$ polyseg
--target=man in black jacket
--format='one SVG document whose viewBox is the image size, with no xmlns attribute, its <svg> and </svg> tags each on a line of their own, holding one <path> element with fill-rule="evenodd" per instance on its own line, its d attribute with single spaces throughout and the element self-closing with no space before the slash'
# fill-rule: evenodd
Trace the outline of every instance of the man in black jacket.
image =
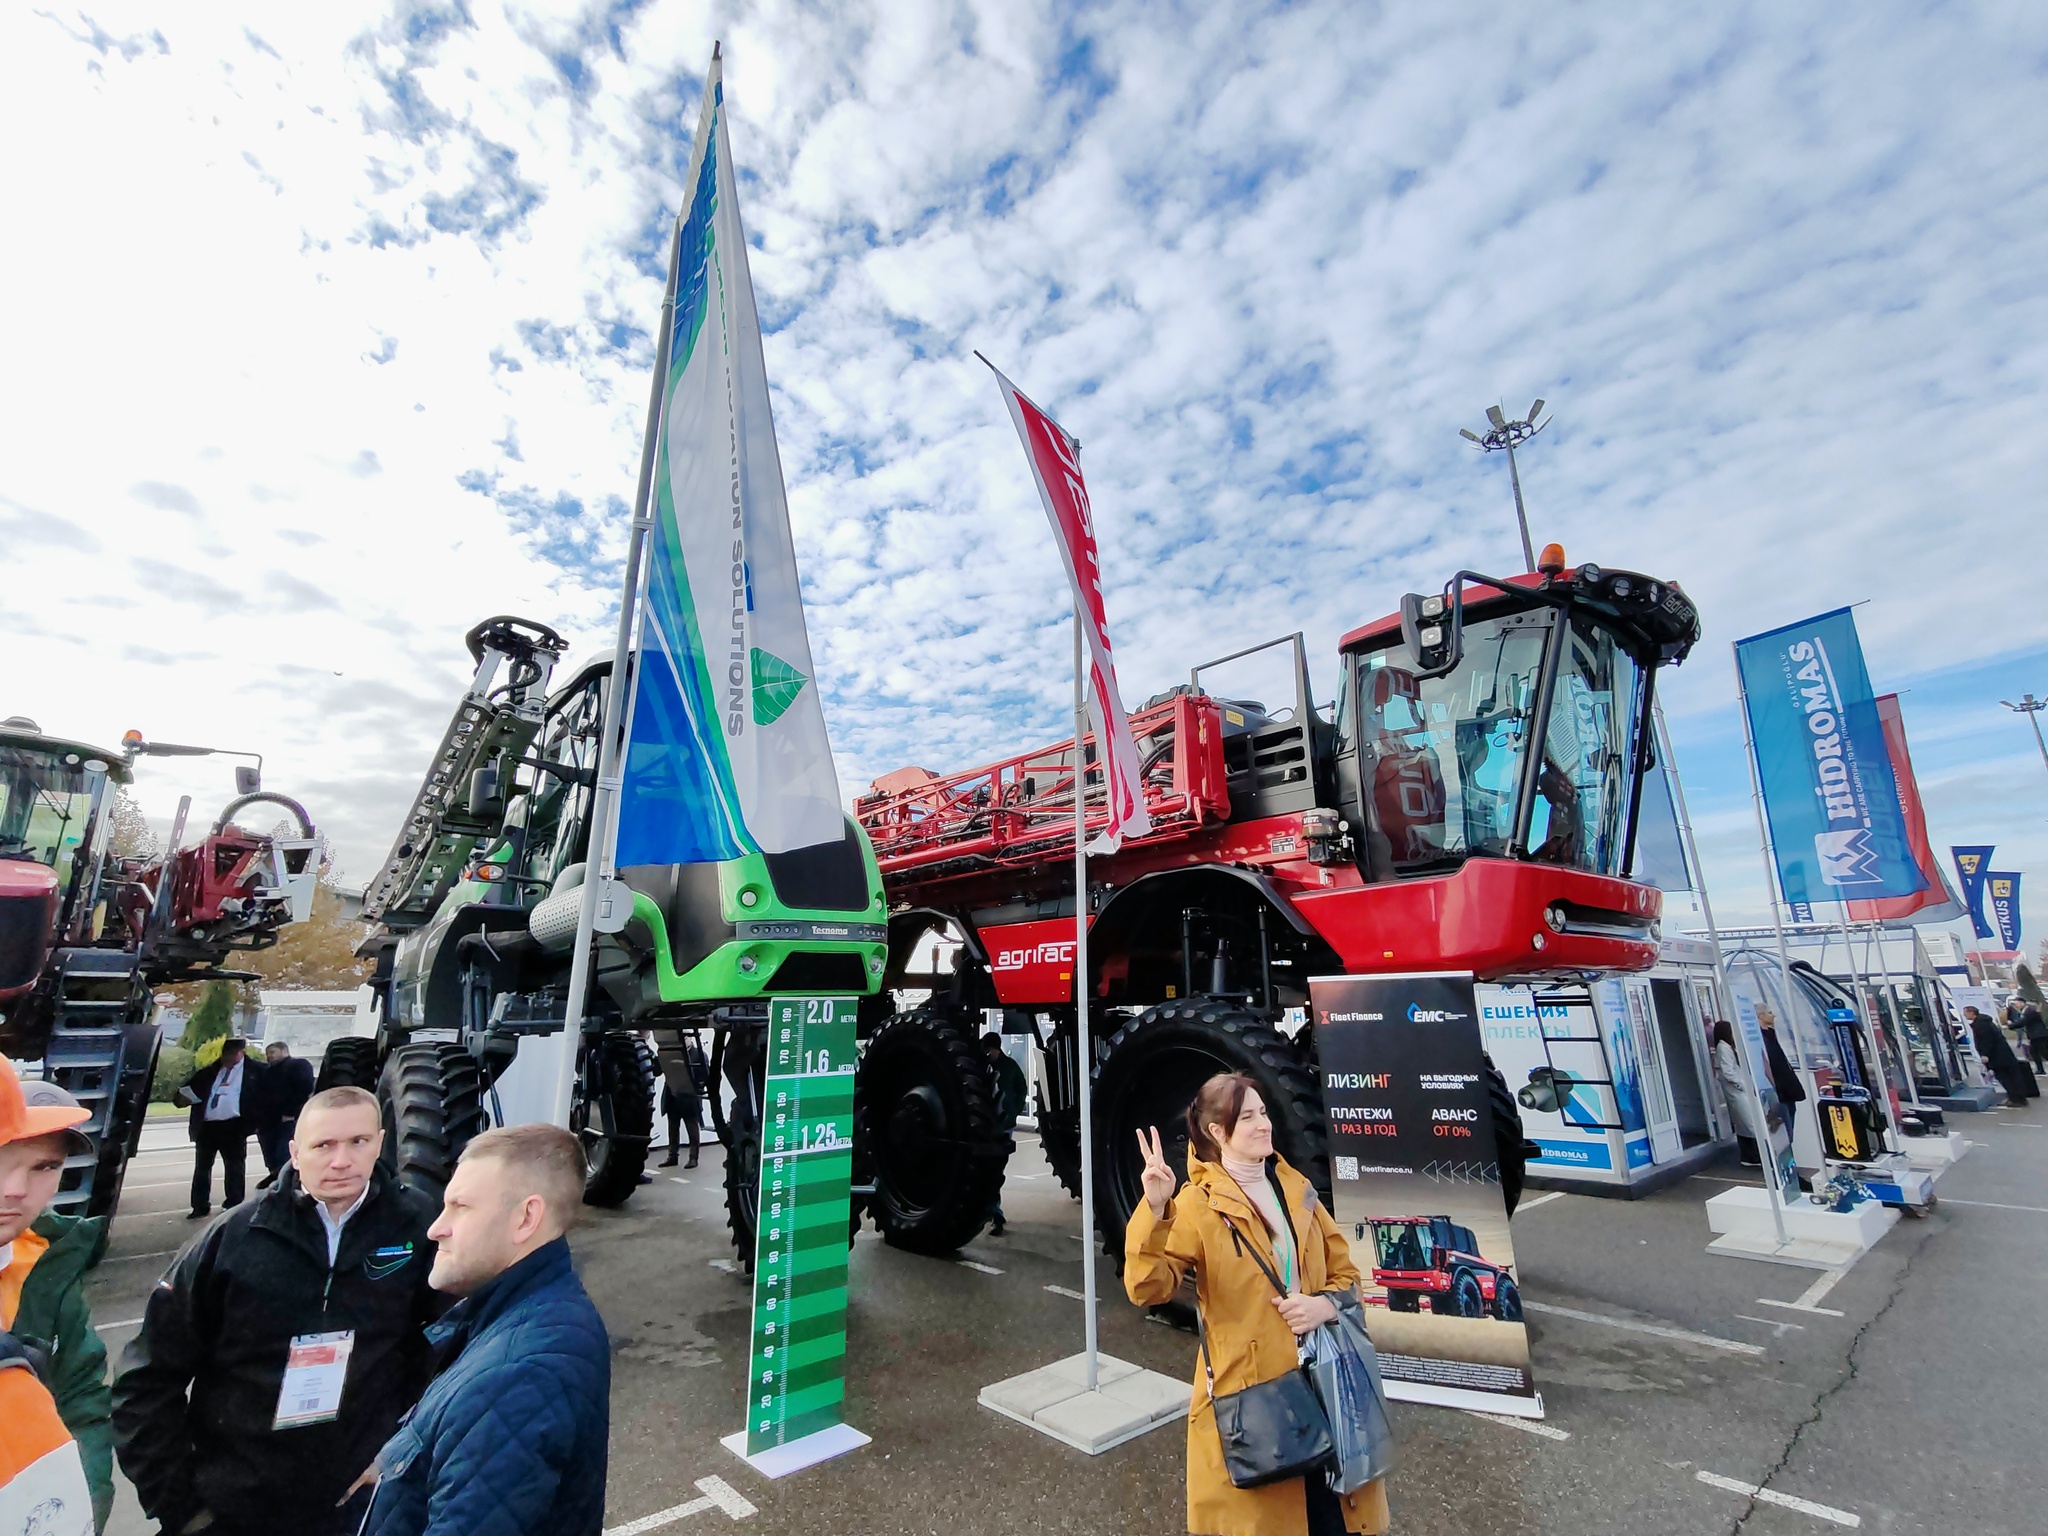
<svg viewBox="0 0 2048 1536">
<path fill-rule="evenodd" d="M 264 1067 L 253 1126 L 267 1171 L 255 1187 L 269 1189 L 289 1162 L 289 1146 L 296 1118 L 317 1086 L 312 1062 L 292 1055 L 286 1041 L 273 1041 L 266 1046 Z"/>
<path fill-rule="evenodd" d="M 179 1256 L 149 1297 L 140 1331 L 124 1352 L 113 1390 L 116 1452 L 146 1511 L 171 1536 L 204 1531 L 213 1536 L 342 1536 L 357 1529 L 366 1499 L 339 1502 L 425 1388 L 432 1362 L 422 1331 L 443 1307 L 428 1285 L 435 1249 L 426 1234 L 436 1212 L 427 1200 L 395 1183 L 377 1163 L 383 1131 L 376 1099 L 360 1088 L 335 1088 L 315 1095 L 301 1111 L 292 1145 L 293 1172 L 255 1202 L 218 1220 Z"/>
<path fill-rule="evenodd" d="M 224 1039 L 217 1061 L 195 1073 L 181 1093 L 189 1105 L 188 1134 L 196 1149 L 191 1191 L 191 1219 L 201 1219 L 210 1214 L 212 1166 L 217 1156 L 222 1164 L 223 1210 L 237 1207 L 244 1199 L 247 1140 L 264 1091 L 262 1066 L 246 1059 L 245 1042 L 236 1036 Z"/>
<path fill-rule="evenodd" d="M 1806 1100 L 1806 1092 L 1802 1082 L 1778 1038 L 1775 1014 L 1767 1007 L 1758 1007 L 1757 1016 L 1762 1032 L 1767 1068 L 1774 1090 L 1783 1110 L 1784 1124 L 1788 1137 L 1793 1134 L 1796 1106 Z"/>
</svg>

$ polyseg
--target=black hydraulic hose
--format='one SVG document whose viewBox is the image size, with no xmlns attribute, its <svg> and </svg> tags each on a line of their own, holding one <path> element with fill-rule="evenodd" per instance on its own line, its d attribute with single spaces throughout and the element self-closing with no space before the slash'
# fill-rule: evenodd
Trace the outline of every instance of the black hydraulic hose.
<svg viewBox="0 0 2048 1536">
<path fill-rule="evenodd" d="M 223 810 L 213 825 L 212 832 L 217 835 L 223 832 L 237 814 L 247 806 L 261 802 L 269 802 L 282 806 L 290 812 L 298 824 L 301 837 L 310 839 L 316 835 L 314 826 L 308 813 L 300 803 L 290 797 L 267 791 L 259 791 L 233 799 Z"/>
</svg>

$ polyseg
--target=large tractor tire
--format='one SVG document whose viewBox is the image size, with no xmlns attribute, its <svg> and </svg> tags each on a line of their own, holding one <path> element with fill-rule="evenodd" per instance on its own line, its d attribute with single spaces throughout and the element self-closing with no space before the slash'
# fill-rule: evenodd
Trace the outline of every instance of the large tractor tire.
<svg viewBox="0 0 2048 1536">
<path fill-rule="evenodd" d="M 441 1195 L 465 1146 L 485 1128 L 480 1070 L 474 1058 L 458 1044 L 440 1042 L 406 1044 L 390 1054 L 378 1089 L 385 1129 L 384 1163 L 400 1183 L 436 1200 Z"/>
<path fill-rule="evenodd" d="M 993 1215 L 1011 1142 L 996 1130 L 997 1089 L 994 1072 L 976 1038 L 973 1020 L 929 1005 L 890 1017 L 873 1034 L 862 1057 L 855 1095 L 855 1138 L 873 1160 L 875 1191 L 867 1207 L 885 1241 L 905 1250 L 932 1256 L 953 1252 L 979 1234 Z"/>
<path fill-rule="evenodd" d="M 1497 1164 L 1506 1213 L 1511 1217 L 1517 1207 L 1523 1190 L 1526 1162 L 1541 1151 L 1525 1134 L 1518 1104 L 1503 1076 L 1487 1055 L 1485 1068 L 1496 1150 Z"/>
<path fill-rule="evenodd" d="M 1077 1110 L 1056 1111 L 1045 1109 L 1042 1096 L 1037 1118 L 1042 1152 L 1058 1181 L 1074 1199 L 1079 1200 L 1081 1192 L 1081 1167 L 1079 1118 Z"/>
<path fill-rule="evenodd" d="M 376 1040 L 364 1037 L 343 1037 L 328 1041 L 316 1079 L 316 1092 L 344 1086 L 361 1088 L 376 1092 L 379 1078 Z"/>
<path fill-rule="evenodd" d="M 754 1272 L 758 1212 L 765 1035 L 760 1030 L 732 1031 L 722 1036 L 715 1049 L 712 1091 L 716 1104 L 719 1085 L 731 1086 L 734 1096 L 730 1113 L 714 1115 L 725 1148 L 725 1195 L 728 1229 L 739 1261 L 748 1275 Z"/>
<path fill-rule="evenodd" d="M 571 1110 L 571 1128 L 583 1143 L 587 1166 L 584 1203 L 608 1208 L 622 1205 L 638 1186 L 651 1144 L 657 1067 L 655 1055 L 639 1035 L 625 1030 L 606 1031 L 586 1054 L 584 1070 Z"/>
<path fill-rule="evenodd" d="M 1238 1072 L 1253 1078 L 1272 1118 L 1276 1152 L 1311 1181 L 1326 1202 L 1331 1198 L 1327 1134 L 1314 1068 L 1305 1053 L 1279 1034 L 1267 1020 L 1232 1003 L 1200 998 L 1155 1006 L 1123 1025 L 1112 1038 L 1094 1077 L 1096 1220 L 1106 1252 L 1121 1261 L 1124 1229 L 1142 1194 L 1142 1159 L 1137 1130 L 1158 1128 L 1167 1162 L 1184 1179 L 1188 1146 L 1185 1111 L 1204 1082 L 1219 1073 Z"/>
</svg>

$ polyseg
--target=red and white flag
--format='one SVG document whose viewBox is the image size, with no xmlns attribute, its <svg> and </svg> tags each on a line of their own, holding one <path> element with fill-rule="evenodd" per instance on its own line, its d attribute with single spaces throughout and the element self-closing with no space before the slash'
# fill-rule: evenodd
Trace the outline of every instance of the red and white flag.
<svg viewBox="0 0 2048 1536">
<path fill-rule="evenodd" d="M 1089 706 L 1097 745 L 1097 761 L 1108 787 L 1109 825 L 1089 844 L 1090 852 L 1114 853 L 1124 837 L 1142 837 L 1152 830 L 1143 795 L 1138 754 L 1118 688 L 1101 584 L 1100 568 L 1089 500 L 1078 461 L 1079 444 L 1052 418 L 1017 390 L 1011 381 L 991 365 L 1028 458 L 1067 571 L 1086 639 L 1089 670 Z"/>
</svg>

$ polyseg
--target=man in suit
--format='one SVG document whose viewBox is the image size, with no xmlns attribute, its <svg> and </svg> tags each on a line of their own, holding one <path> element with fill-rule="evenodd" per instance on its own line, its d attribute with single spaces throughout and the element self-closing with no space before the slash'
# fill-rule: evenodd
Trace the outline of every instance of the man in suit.
<svg viewBox="0 0 2048 1536">
<path fill-rule="evenodd" d="M 287 1043 L 275 1040 L 266 1046 L 261 1099 L 251 1119 L 267 1172 L 256 1188 L 269 1189 L 290 1160 L 290 1143 L 298 1114 L 315 1089 L 315 1074 L 311 1061 L 293 1056 Z"/>
<path fill-rule="evenodd" d="M 189 1105 L 188 1134 L 195 1146 L 195 1163 L 192 1181 L 190 1219 L 203 1219 L 211 1213 L 212 1166 L 217 1156 L 222 1163 L 223 1210 L 239 1206 L 245 1195 L 246 1146 L 253 1114 L 262 1107 L 264 1067 L 246 1060 L 245 1041 L 237 1037 L 224 1039 L 218 1061 L 196 1073 L 182 1093 Z"/>
</svg>

